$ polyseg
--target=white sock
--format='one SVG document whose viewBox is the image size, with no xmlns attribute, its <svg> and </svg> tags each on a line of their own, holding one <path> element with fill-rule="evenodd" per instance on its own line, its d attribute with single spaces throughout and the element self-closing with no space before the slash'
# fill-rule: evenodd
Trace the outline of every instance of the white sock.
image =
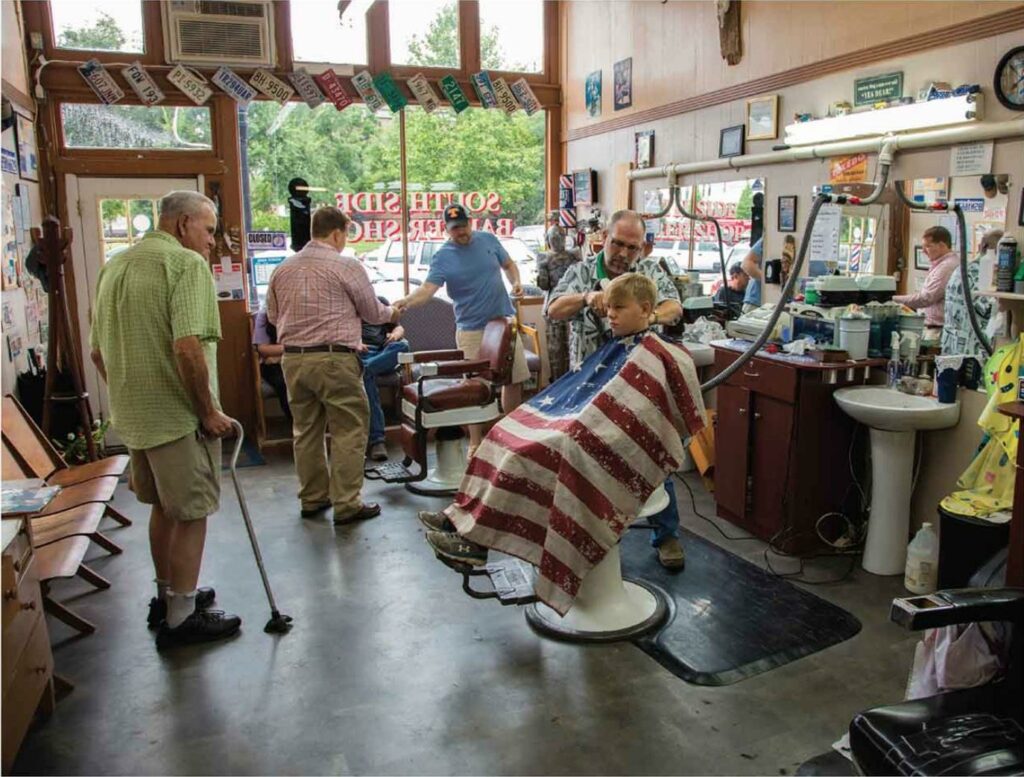
<svg viewBox="0 0 1024 777">
<path fill-rule="evenodd" d="M 168 591 L 168 604 L 167 623 L 169 628 L 176 628 L 182 624 L 195 610 L 195 601 L 197 592 L 194 590 L 187 593 L 180 593 L 172 591 Z"/>
<path fill-rule="evenodd" d="M 170 589 L 169 581 L 163 580 L 155 577 L 154 581 L 157 587 L 157 598 L 161 600 L 166 600 Z"/>
</svg>

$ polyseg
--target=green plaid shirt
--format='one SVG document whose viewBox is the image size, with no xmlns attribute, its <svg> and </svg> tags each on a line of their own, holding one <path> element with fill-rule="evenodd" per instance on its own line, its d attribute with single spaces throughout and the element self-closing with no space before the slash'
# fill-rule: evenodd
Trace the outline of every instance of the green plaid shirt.
<svg viewBox="0 0 1024 777">
<path fill-rule="evenodd" d="M 113 427 L 129 448 L 142 451 L 180 438 L 195 431 L 200 424 L 191 400 L 178 374 L 173 349 L 174 340 L 196 335 L 203 342 L 212 396 L 217 403 L 217 369 L 216 350 L 221 331 L 213 277 L 204 257 L 182 246 L 173 236 L 157 230 L 146 235 L 139 243 L 115 255 L 101 268 L 92 313 L 90 347 L 101 352 L 106 370 Z"/>
</svg>

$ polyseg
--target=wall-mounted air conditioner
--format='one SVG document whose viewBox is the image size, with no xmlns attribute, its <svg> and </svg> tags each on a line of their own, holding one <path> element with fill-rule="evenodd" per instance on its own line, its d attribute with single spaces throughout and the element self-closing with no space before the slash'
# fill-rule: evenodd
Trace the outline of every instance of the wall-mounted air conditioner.
<svg viewBox="0 0 1024 777">
<path fill-rule="evenodd" d="M 241 67 L 274 66 L 276 60 L 272 0 L 170 0 L 162 3 L 165 52 L 168 63 L 179 63 L 206 66 L 228 65 Z"/>
</svg>

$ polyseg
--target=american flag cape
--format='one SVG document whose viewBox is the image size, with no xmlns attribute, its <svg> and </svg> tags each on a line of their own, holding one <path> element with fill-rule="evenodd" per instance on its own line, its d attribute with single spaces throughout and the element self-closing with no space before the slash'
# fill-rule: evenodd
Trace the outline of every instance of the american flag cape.
<svg viewBox="0 0 1024 777">
<path fill-rule="evenodd" d="M 453 504 L 444 511 L 462 536 L 489 548 L 521 558 L 539 569 L 535 589 L 539 598 L 563 616 L 569 609 L 585 576 L 618 541 L 650 495 L 683 460 L 683 440 L 704 428 L 704 409 L 694 363 L 685 349 L 649 332 L 607 342 L 575 371 L 567 374 L 494 426 L 471 458 Z"/>
</svg>

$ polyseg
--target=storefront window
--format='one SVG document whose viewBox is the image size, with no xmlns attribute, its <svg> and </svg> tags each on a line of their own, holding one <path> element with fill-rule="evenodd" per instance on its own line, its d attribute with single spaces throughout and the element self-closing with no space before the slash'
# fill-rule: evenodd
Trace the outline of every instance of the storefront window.
<svg viewBox="0 0 1024 777">
<path fill-rule="evenodd" d="M 60 106 L 65 147 L 74 148 L 210 150 L 212 138 L 210 109 L 205 107 L 113 105 L 64 103 Z"/>
<path fill-rule="evenodd" d="M 543 71 L 544 33 L 543 0 L 480 0 L 479 4 L 481 61 L 483 68 L 519 72 L 538 73 Z"/>
<path fill-rule="evenodd" d="M 253 229 L 288 232 L 287 183 L 298 175 L 323 192 L 313 192 L 314 205 L 335 203 L 354 218 L 346 251 L 362 259 L 389 299 L 403 285 L 404 274 L 401 216 L 399 127 L 396 115 L 372 116 L 361 106 L 352 106 L 341 112 L 323 107 L 310 111 L 304 104 L 291 109 L 260 101 L 249 108 L 249 159 Z M 536 273 L 536 241 L 522 239 L 544 229 L 544 156 L 545 114 L 507 116 L 500 111 L 472 108 L 457 116 L 446 108 L 428 115 L 416 106 L 405 109 L 409 216 L 408 249 L 410 282 L 416 284 L 425 279 L 436 250 L 446 241 L 441 212 L 451 200 L 464 204 L 478 229 L 495 233 L 518 264 L 525 283 L 532 283 Z"/>
<path fill-rule="evenodd" d="M 367 41 L 366 12 L 371 4 L 368 0 L 354 0 L 339 20 L 337 0 L 302 0 L 290 3 L 291 24 L 294 59 L 298 62 L 342 65 L 342 64 L 365 65 L 367 61 Z"/>
<path fill-rule="evenodd" d="M 456 68 L 460 66 L 459 14 L 457 0 L 390 0 L 388 5 L 389 15 L 391 64 L 395 65 L 424 66 L 447 68 Z"/>
<path fill-rule="evenodd" d="M 142 6 L 140 0 L 105 0 L 100 4 L 84 2 L 80 0 L 49 0 L 53 29 L 53 37 L 56 47 L 65 49 L 111 51 L 141 53 L 145 51 L 143 35 Z"/>
</svg>

